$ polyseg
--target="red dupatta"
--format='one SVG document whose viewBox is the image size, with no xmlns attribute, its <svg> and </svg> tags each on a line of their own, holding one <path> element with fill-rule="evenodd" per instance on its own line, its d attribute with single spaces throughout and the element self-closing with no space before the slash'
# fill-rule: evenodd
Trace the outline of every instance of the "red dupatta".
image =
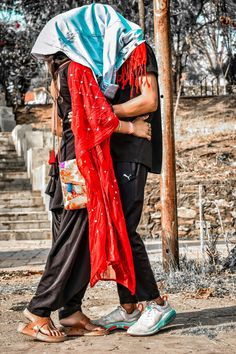
<svg viewBox="0 0 236 354">
<path fill-rule="evenodd" d="M 110 137 L 120 122 L 114 113 L 100 89 L 98 84 L 95 79 L 91 69 L 80 64 L 73 62 L 69 65 L 68 74 L 68 81 L 72 102 L 72 129 L 75 139 L 75 150 L 78 167 L 86 182 L 88 197 L 87 207 L 89 222 L 89 236 L 91 271 L 90 283 L 92 287 L 100 280 L 114 280 L 128 288 L 133 295 L 135 292 L 136 284 L 132 253 L 128 236 L 119 193 L 118 185 L 115 176 L 110 151 Z"/>
</svg>

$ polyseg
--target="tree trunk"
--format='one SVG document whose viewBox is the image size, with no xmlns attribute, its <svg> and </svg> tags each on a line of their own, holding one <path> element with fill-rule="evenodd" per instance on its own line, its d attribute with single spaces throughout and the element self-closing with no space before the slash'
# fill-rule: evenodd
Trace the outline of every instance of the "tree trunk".
<svg viewBox="0 0 236 354">
<path fill-rule="evenodd" d="M 138 0 L 139 16 L 139 20 L 140 26 L 142 29 L 145 35 L 145 10 L 144 1 L 142 0 Z"/>
<path fill-rule="evenodd" d="M 163 162 L 161 180 L 161 212 L 162 242 L 163 266 L 165 272 L 179 268 L 178 232 L 177 215 L 176 178 L 175 155 L 174 127 L 173 112 L 172 72 L 170 34 L 170 24 L 168 0 L 154 0 L 154 23 L 155 43 L 159 69 L 160 85 L 161 105 L 163 129 Z"/>
</svg>

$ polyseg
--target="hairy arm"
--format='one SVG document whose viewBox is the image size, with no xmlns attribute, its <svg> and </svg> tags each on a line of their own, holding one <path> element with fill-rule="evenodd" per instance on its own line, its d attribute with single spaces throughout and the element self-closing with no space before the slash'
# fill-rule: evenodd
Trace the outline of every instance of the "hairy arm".
<svg viewBox="0 0 236 354">
<path fill-rule="evenodd" d="M 139 116 L 156 111 L 157 107 L 158 97 L 158 90 L 157 81 L 156 77 L 154 73 L 148 73 L 146 81 L 146 77 L 140 78 L 140 90 L 141 94 L 137 97 L 133 98 L 126 102 L 121 104 L 113 105 L 114 113 L 120 118 L 127 118 Z"/>
</svg>

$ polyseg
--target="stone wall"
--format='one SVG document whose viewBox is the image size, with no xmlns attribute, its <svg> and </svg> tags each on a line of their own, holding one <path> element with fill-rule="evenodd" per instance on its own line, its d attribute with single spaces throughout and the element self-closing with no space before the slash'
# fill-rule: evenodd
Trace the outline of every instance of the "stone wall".
<svg viewBox="0 0 236 354">
<path fill-rule="evenodd" d="M 223 235 L 227 233 L 229 237 L 233 236 L 236 229 L 236 213 L 235 208 L 236 186 L 235 180 L 215 181 L 203 181 L 204 191 L 203 198 L 204 222 L 205 234 L 210 236 Z M 178 176 L 177 190 L 178 202 L 178 225 L 179 237 L 191 239 L 199 237 L 200 233 L 199 210 L 199 184 L 184 181 L 180 181 L 181 177 Z M 159 177 L 150 174 L 146 187 L 144 208 L 142 217 L 139 228 L 139 231 L 144 238 L 157 238 L 161 236 L 161 213 L 160 192 Z"/>
<path fill-rule="evenodd" d="M 177 143 L 177 187 L 178 209 L 179 238 L 193 238 L 198 237 L 200 233 L 199 212 L 199 185 L 203 187 L 202 197 L 202 201 L 204 216 L 204 220 L 203 224 L 206 237 L 213 237 L 218 236 L 231 237 L 236 236 L 236 178 L 235 174 L 236 162 L 236 152 L 233 148 L 236 142 L 234 134 L 229 133 L 224 135 L 215 135 L 202 138 L 196 138 L 185 143 Z M 144 209 L 139 229 L 143 237 L 150 237 L 155 238 L 160 236 L 161 232 L 161 212 L 159 176 L 150 174 L 146 187 Z"/>
<path fill-rule="evenodd" d="M 16 123 L 17 125 L 26 124 L 31 124 L 32 128 L 43 130 L 41 129 L 50 129 L 51 110 L 52 106 L 51 104 L 47 104 L 45 105 L 41 105 L 23 106 L 18 108 L 15 115 L 16 119 Z"/>
</svg>

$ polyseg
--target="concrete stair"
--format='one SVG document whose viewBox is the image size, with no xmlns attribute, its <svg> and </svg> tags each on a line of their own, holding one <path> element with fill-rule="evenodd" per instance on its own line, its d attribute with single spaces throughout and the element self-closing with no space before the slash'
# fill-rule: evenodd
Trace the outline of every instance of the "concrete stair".
<svg viewBox="0 0 236 354">
<path fill-rule="evenodd" d="M 48 219 L 48 214 L 45 210 L 42 197 L 39 192 L 32 192 L 30 181 L 27 176 L 27 172 L 23 158 L 17 156 L 14 145 L 11 141 L 11 133 L 0 133 L 0 240 L 36 240 L 51 239 L 51 233 L 50 222 Z"/>
</svg>

